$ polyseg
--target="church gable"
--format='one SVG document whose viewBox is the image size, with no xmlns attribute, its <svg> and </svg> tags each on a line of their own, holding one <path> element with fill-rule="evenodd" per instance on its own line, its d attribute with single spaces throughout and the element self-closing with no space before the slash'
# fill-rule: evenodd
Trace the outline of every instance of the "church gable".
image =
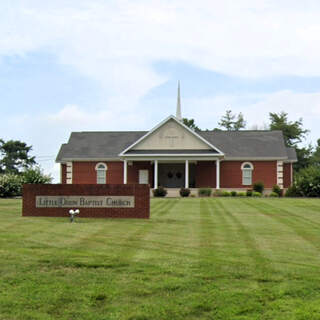
<svg viewBox="0 0 320 320">
<path fill-rule="evenodd" d="M 213 149 L 210 146 L 181 125 L 178 122 L 171 118 L 133 147 L 131 150 L 209 150 Z"/>
</svg>

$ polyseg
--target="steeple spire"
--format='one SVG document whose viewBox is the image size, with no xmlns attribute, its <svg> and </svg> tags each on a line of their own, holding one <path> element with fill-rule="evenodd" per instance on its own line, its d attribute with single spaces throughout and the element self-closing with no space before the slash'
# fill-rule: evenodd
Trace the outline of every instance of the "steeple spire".
<svg viewBox="0 0 320 320">
<path fill-rule="evenodd" d="M 176 118 L 180 121 L 182 121 L 181 110 L 181 106 L 180 91 L 180 81 L 178 81 L 178 86 L 177 101 L 176 116 Z"/>
</svg>

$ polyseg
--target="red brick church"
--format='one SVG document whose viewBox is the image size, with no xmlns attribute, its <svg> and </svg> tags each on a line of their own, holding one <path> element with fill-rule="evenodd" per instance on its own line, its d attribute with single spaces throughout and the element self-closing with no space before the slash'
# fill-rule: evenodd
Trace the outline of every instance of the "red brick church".
<svg viewBox="0 0 320 320">
<path fill-rule="evenodd" d="M 256 181 L 262 181 L 267 189 L 277 184 L 282 188 L 288 188 L 292 183 L 292 163 L 297 161 L 295 149 L 286 147 L 282 132 L 261 130 L 249 131 L 205 131 L 195 132 L 182 123 L 179 90 L 176 116 L 170 116 L 149 131 L 116 131 L 94 132 L 72 132 L 68 142 L 62 145 L 56 160 L 61 164 L 61 184 L 149 184 L 153 189 L 162 186 L 169 190 L 183 187 L 190 188 L 210 187 L 215 189 L 238 190 L 245 190 L 251 187 Z"/>
</svg>

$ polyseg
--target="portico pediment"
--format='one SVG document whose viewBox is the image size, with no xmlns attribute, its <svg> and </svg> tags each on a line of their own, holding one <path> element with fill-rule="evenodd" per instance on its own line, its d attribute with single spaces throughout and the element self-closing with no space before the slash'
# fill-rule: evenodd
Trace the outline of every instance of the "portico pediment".
<svg viewBox="0 0 320 320">
<path fill-rule="evenodd" d="M 144 150 L 150 150 L 151 154 L 155 150 L 159 151 L 164 150 L 172 151 L 177 150 L 180 152 L 184 150 L 187 152 L 189 150 L 193 152 L 197 151 L 202 152 L 206 150 L 211 153 L 213 150 L 218 154 L 223 154 L 218 149 L 213 146 L 207 141 L 182 123 L 174 117 L 170 116 L 129 147 L 120 154 L 123 155 L 135 152 L 140 153 Z"/>
</svg>

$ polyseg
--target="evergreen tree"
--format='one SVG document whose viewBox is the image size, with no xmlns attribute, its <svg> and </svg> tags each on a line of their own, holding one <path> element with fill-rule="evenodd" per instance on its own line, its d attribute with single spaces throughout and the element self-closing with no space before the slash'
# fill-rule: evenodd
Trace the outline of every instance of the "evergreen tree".
<svg viewBox="0 0 320 320">
<path fill-rule="evenodd" d="M 0 138 L 0 173 L 20 173 L 23 169 L 27 169 L 31 167 L 36 164 L 35 157 L 30 156 L 29 153 L 32 149 L 32 147 L 23 142 L 16 140 L 10 140 L 6 142 Z"/>
<path fill-rule="evenodd" d="M 237 115 L 236 114 L 232 114 L 232 111 L 231 110 L 227 110 L 224 116 L 223 116 L 218 124 L 219 126 L 224 128 L 229 131 L 237 131 L 246 127 L 246 123 L 243 116 L 241 112 Z"/>
</svg>

